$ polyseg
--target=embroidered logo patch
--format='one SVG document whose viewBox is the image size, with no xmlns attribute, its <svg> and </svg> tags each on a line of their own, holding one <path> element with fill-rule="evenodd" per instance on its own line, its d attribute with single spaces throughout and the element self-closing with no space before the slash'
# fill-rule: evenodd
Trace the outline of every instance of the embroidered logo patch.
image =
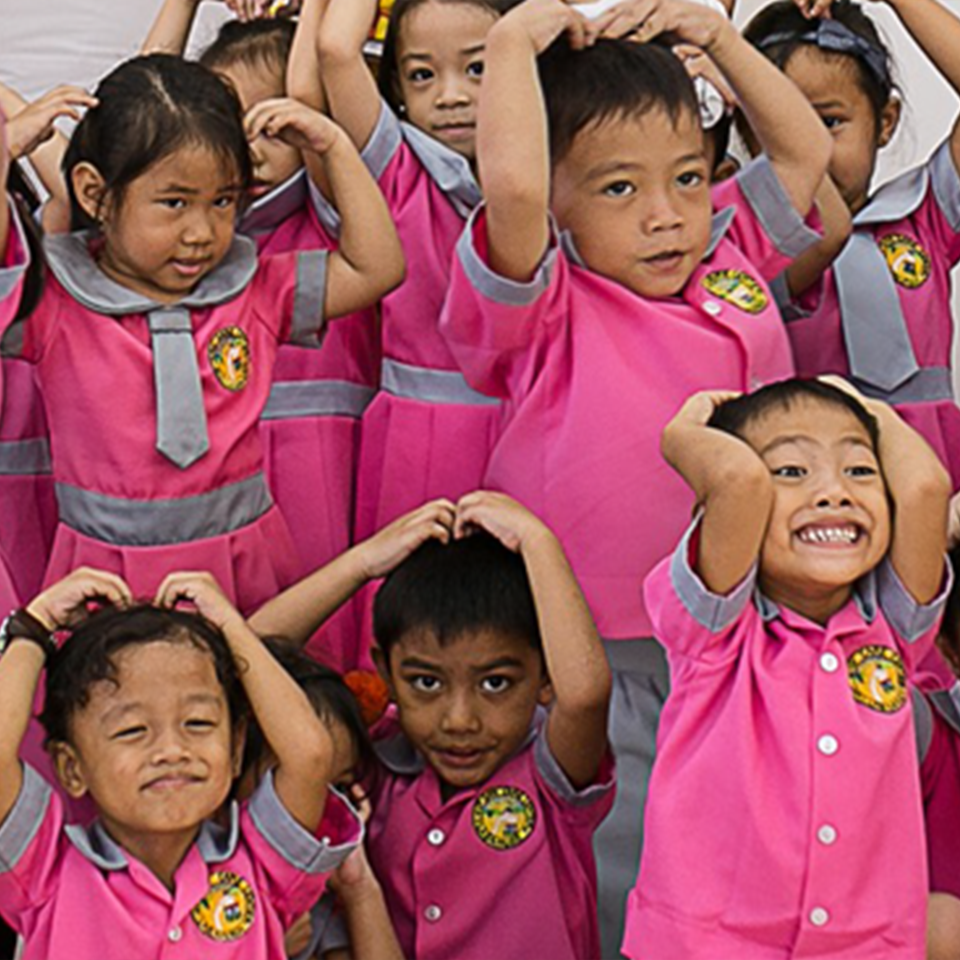
<svg viewBox="0 0 960 960">
<path fill-rule="evenodd" d="M 910 289 L 917 288 L 926 282 L 930 274 L 930 257 L 918 242 L 907 236 L 895 233 L 886 235 L 878 240 L 878 245 L 886 260 L 891 273 L 896 283 Z"/>
<path fill-rule="evenodd" d="M 487 845 L 498 850 L 507 850 L 518 846 L 528 839 L 534 831 L 536 823 L 536 812 L 533 803 L 527 794 L 515 787 L 499 786 L 484 791 L 475 801 L 472 814 L 472 823 L 477 836 Z"/>
<path fill-rule="evenodd" d="M 769 302 L 767 294 L 756 280 L 742 271 L 730 269 L 709 273 L 702 281 L 703 286 L 712 294 L 751 314 L 758 314 L 766 308 Z"/>
<path fill-rule="evenodd" d="M 191 917 L 203 934 L 212 939 L 220 942 L 233 941 L 243 936 L 253 924 L 255 913 L 255 894 L 247 881 L 232 872 L 215 872 L 210 875 L 210 889 L 191 911 Z"/>
<path fill-rule="evenodd" d="M 208 356 L 215 375 L 219 383 L 230 391 L 238 391 L 244 388 L 248 382 L 250 363 L 250 350 L 248 337 L 240 327 L 230 326 L 217 331 L 211 339 L 208 346 Z"/>
<path fill-rule="evenodd" d="M 868 645 L 857 650 L 848 658 L 848 677 L 855 701 L 879 712 L 890 713 L 900 710 L 906 702 L 907 694 L 905 671 L 902 659 L 896 650 L 882 645 Z"/>
</svg>

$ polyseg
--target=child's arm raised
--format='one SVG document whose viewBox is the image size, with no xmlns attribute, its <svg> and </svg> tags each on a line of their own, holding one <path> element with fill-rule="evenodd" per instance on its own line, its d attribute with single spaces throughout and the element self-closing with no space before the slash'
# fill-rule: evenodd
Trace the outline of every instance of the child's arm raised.
<svg viewBox="0 0 960 960">
<path fill-rule="evenodd" d="M 231 651 L 256 720 L 277 760 L 274 776 L 276 791 L 288 812 L 308 831 L 314 832 L 322 819 L 333 762 L 333 746 L 330 734 L 301 688 L 274 658 L 223 594 L 213 577 L 206 572 L 182 572 L 169 575 L 161 584 L 155 601 L 158 606 L 171 607 L 184 600 L 194 605 L 198 612 L 221 630 Z"/>
<path fill-rule="evenodd" d="M 141 47 L 141 54 L 164 53 L 179 56 L 183 55 L 201 0 L 165 0 L 158 13 Z"/>
<path fill-rule="evenodd" d="M 7 138 L 7 124 L 5 111 L 0 107 L 0 262 L 6 256 L 10 229 L 10 202 L 6 193 L 11 161 Z"/>
<path fill-rule="evenodd" d="M 330 189 L 331 201 L 341 216 L 339 247 L 328 259 L 324 314 L 328 318 L 343 316 L 372 305 L 402 281 L 404 273 L 403 254 L 390 213 L 379 189 L 345 132 L 328 118 L 295 99 L 281 98 L 261 102 L 250 110 L 245 120 L 250 140 L 259 136 L 278 137 L 304 152 L 311 151 L 320 159 Z"/>
<path fill-rule="evenodd" d="M 455 506 L 449 501 L 441 499 L 430 502 L 399 518 L 370 538 L 358 544 L 268 602 L 250 618 L 250 627 L 262 636 L 278 636 L 300 645 L 304 644 L 327 619 L 362 586 L 371 580 L 384 576 L 430 538 L 448 542 L 453 527 Z"/>
<path fill-rule="evenodd" d="M 4 822 L 15 804 L 23 782 L 23 773 L 18 753 L 30 719 L 36 690 L 46 659 L 44 648 L 33 640 L 19 639 L 15 629 L 7 649 L 0 659 L 0 825 Z M 87 601 L 95 598 L 119 605 L 131 602 L 131 594 L 126 584 L 118 576 L 88 568 L 78 568 L 66 578 L 51 586 L 26 607 L 26 613 L 48 632 L 68 623 L 75 612 Z"/>
<path fill-rule="evenodd" d="M 561 0 L 526 0 L 491 27 L 486 44 L 483 87 L 478 106 L 477 131 L 477 163 L 486 201 L 490 267 L 502 276 L 521 282 L 529 280 L 543 257 L 549 241 L 550 166 L 546 114 L 537 71 L 537 56 L 564 32 L 569 32 L 571 45 L 579 48 L 591 42 L 593 28 L 582 16 Z"/>
<path fill-rule="evenodd" d="M 540 629 L 546 670 L 552 687 L 553 701 L 547 723 L 547 737 L 551 752 L 575 788 L 580 789 L 594 782 L 608 747 L 607 724 L 612 681 L 607 658 L 587 604 L 556 536 L 532 513 L 504 494 L 480 491 L 465 495 L 457 504 L 456 536 L 464 536 L 473 528 L 485 530 L 522 557 L 529 578 Z"/>
<path fill-rule="evenodd" d="M 703 513 L 694 567 L 707 589 L 714 594 L 726 595 L 743 579 L 758 558 L 773 502 L 773 488 L 768 468 L 748 444 L 731 434 L 706 426 L 716 407 L 736 394 L 706 391 L 691 396 L 663 431 L 661 449 L 665 460 L 681 475 L 694 492 Z"/>
</svg>

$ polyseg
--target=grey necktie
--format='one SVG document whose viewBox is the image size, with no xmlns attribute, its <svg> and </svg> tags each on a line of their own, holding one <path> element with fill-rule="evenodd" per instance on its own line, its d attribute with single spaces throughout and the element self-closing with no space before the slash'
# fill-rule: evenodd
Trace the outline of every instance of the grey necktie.
<svg viewBox="0 0 960 960">
<path fill-rule="evenodd" d="M 209 450 L 206 416 L 189 310 L 182 306 L 170 306 L 150 311 L 148 316 L 153 356 L 153 370 L 156 396 L 157 450 L 182 469 L 186 469 Z"/>
</svg>

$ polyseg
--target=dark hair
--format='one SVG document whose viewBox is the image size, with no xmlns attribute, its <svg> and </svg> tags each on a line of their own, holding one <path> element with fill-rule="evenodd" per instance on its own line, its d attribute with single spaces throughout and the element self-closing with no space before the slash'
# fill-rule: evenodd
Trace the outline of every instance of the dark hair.
<svg viewBox="0 0 960 960">
<path fill-rule="evenodd" d="M 842 57 L 855 67 L 859 86 L 870 102 L 878 129 L 883 111 L 897 87 L 893 79 L 893 66 L 892 55 L 874 23 L 859 4 L 850 0 L 835 0 L 830 9 L 831 20 L 842 25 L 875 49 L 885 68 L 879 72 L 871 69 L 863 58 L 855 53 L 844 53 L 821 49 L 823 57 Z M 806 18 L 792 0 L 778 0 L 759 11 L 749 22 L 742 35 L 781 70 L 785 71 L 790 59 L 798 49 L 814 45 L 801 38 L 817 28 L 819 20 Z M 785 39 L 774 43 L 764 42 L 781 35 Z"/>
<path fill-rule="evenodd" d="M 542 646 L 535 604 L 522 558 L 487 533 L 478 533 L 445 545 L 434 539 L 425 543 L 388 576 L 375 597 L 373 612 L 375 640 L 387 658 L 394 643 L 406 634 L 425 631 L 434 635 L 441 647 L 467 634 L 487 629 L 515 637 L 541 651 Z"/>
<path fill-rule="evenodd" d="M 328 728 L 333 723 L 338 723 L 345 727 L 358 755 L 357 780 L 361 779 L 376 767 L 374 748 L 357 700 L 339 673 L 296 649 L 290 642 L 277 638 L 265 638 L 263 642 L 274 657 L 304 691 L 318 716 Z M 268 746 L 259 725 L 251 719 L 248 728 L 241 775 L 256 767 L 266 754 Z"/>
<path fill-rule="evenodd" d="M 617 39 L 600 39 L 591 47 L 581 50 L 572 50 L 566 37 L 562 35 L 539 57 L 539 73 L 546 104 L 549 131 L 551 164 L 555 164 L 564 157 L 579 132 L 587 126 L 618 117 L 641 117 L 655 108 L 663 109 L 675 125 L 682 116 L 689 114 L 699 123 L 699 107 L 693 84 L 683 65 L 669 48 L 657 42 L 643 44 Z"/>
<path fill-rule="evenodd" d="M 395 0 L 390 14 L 377 76 L 377 82 L 381 95 L 395 113 L 399 113 L 402 100 L 400 93 L 398 52 L 399 32 L 403 19 L 413 10 L 427 2 L 470 5 L 489 12 L 497 19 L 521 1 L 519 0 Z"/>
<path fill-rule="evenodd" d="M 281 19 L 258 19 L 246 22 L 235 20 L 228 21 L 221 27 L 215 40 L 204 50 L 199 59 L 202 65 L 212 70 L 222 70 L 238 64 L 254 69 L 264 69 L 279 75 L 285 86 L 285 74 L 296 28 L 292 20 Z"/>
<path fill-rule="evenodd" d="M 97 227 L 96 220 L 88 216 L 80 206 L 74 193 L 71 172 L 79 162 L 90 162 L 104 178 L 107 193 L 121 203 L 125 189 L 152 166 L 188 144 L 208 147 L 226 163 L 234 167 L 244 196 L 252 178 L 252 165 L 238 98 L 217 75 L 201 65 L 168 54 L 153 54 L 126 61 L 102 80 L 95 92 L 100 104 L 88 111 L 74 132 L 63 160 L 63 170 L 70 196 L 72 229 Z"/>
<path fill-rule="evenodd" d="M 89 701 L 91 687 L 102 681 L 117 683 L 116 656 L 130 646 L 162 642 L 187 643 L 210 654 L 217 676 L 226 696 L 232 724 L 247 715 L 247 703 L 239 677 L 238 667 L 220 630 L 199 614 L 173 609 L 164 609 L 144 604 L 128 608 L 104 607 L 92 613 L 70 631 L 70 636 L 48 660 L 45 701 L 40 719 L 49 742 L 70 740 L 70 723 L 75 713 L 85 707 Z"/>
<path fill-rule="evenodd" d="M 874 450 L 878 449 L 878 427 L 875 419 L 855 397 L 831 385 L 815 379 L 808 380 L 796 378 L 780 381 L 764 386 L 752 393 L 731 399 L 718 406 L 707 425 L 742 438 L 749 424 L 761 419 L 773 410 L 788 410 L 796 404 L 806 400 L 813 401 L 843 409 L 853 415 L 862 425 L 867 432 Z"/>
</svg>

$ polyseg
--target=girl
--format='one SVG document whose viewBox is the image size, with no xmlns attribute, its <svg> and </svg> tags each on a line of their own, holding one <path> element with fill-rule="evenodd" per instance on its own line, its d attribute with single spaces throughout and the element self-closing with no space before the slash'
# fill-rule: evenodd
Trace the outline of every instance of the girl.
<svg viewBox="0 0 960 960">
<path fill-rule="evenodd" d="M 264 485 L 257 423 L 266 401 L 276 344 L 288 338 L 311 342 L 323 317 L 338 316 L 369 303 L 401 278 L 402 259 L 386 208 L 347 140 L 331 122 L 294 100 L 268 100 L 248 115 L 246 136 L 280 136 L 323 156 L 335 198 L 344 212 L 340 251 L 258 258 L 251 242 L 234 236 L 234 223 L 252 173 L 238 102 L 220 80 L 204 68 L 163 54 L 129 61 L 100 84 L 97 107 L 88 112 L 72 137 L 65 164 L 75 219 L 95 232 L 50 238 L 46 243 L 47 285 L 38 308 L 12 338 L 25 358 L 36 364 L 49 420 L 60 520 L 46 577 L 48 583 L 86 560 L 122 574 L 138 594 L 150 593 L 168 571 L 188 565 L 213 571 L 242 610 L 253 609 L 300 573 L 290 536 Z M 0 248 L 7 250 L 10 216 L 6 204 L 0 212 Z M 118 411 L 113 401 L 119 392 L 126 408 Z"/>
<path fill-rule="evenodd" d="M 691 487 L 701 510 L 678 546 L 647 578 L 643 589 L 657 637 L 668 649 L 673 689 L 663 712 L 649 798 L 642 869 L 629 903 L 624 951 L 633 960 L 802 957 L 914 960 L 923 956 L 928 885 L 912 714 L 906 680 L 933 643 L 951 576 L 944 557 L 950 478 L 927 443 L 884 403 L 859 399 L 829 384 L 793 380 L 774 384 L 746 397 L 708 391 L 691 397 L 663 432 L 663 455 Z"/>
<path fill-rule="evenodd" d="M 207 574 L 174 574 L 161 584 L 156 607 L 133 607 L 130 588 L 117 576 L 81 568 L 5 621 L 6 652 L 0 663 L 0 912 L 25 939 L 24 960 L 90 956 L 119 960 L 166 957 L 171 947 L 195 956 L 284 958 L 283 929 L 322 893 L 325 878 L 359 842 L 363 828 L 355 811 L 331 788 L 335 752 L 332 735 L 296 684 L 274 660 Z M 63 802 L 31 768 L 21 766 L 17 753 L 44 664 L 48 667 L 44 720 L 60 783 L 71 796 L 91 795 L 100 819 L 88 828 L 64 824 Z M 212 820 L 228 798 L 243 747 L 243 691 L 278 762 L 247 804 L 229 809 L 229 830 Z M 77 614 L 95 597 L 113 606 L 85 618 Z M 197 615 L 173 609 L 182 599 L 195 605 Z M 59 650 L 52 631 L 71 634 Z"/>
<path fill-rule="evenodd" d="M 855 2 L 793 4 L 784 0 L 759 12 L 744 34 L 800 87 L 834 137 L 829 176 L 853 219 L 853 234 L 834 261 L 835 251 L 794 268 L 804 274 L 799 280 L 788 272 L 778 289 L 799 373 L 807 377 L 826 372 L 849 376 L 865 394 L 893 403 L 928 440 L 950 469 L 955 489 L 960 485 L 960 411 L 954 403 L 951 372 L 953 325 L 950 309 L 950 270 L 960 259 L 960 123 L 926 163 L 874 191 L 871 186 L 878 152 L 892 140 L 900 115 L 889 53 L 872 22 Z M 891 1 L 887 4 L 954 90 L 960 90 L 960 20 L 936 0 Z"/>
<path fill-rule="evenodd" d="M 666 696 L 667 670 L 635 586 L 679 536 L 692 506 L 688 491 L 667 473 L 658 454 L 661 429 L 687 392 L 708 383 L 737 390 L 792 374 L 788 342 L 764 280 L 777 274 L 813 237 L 802 222 L 829 159 L 829 136 L 797 90 L 746 43 L 722 14 L 694 4 L 653 0 L 621 5 L 591 23 L 560 0 L 529 0 L 504 17 L 489 34 L 478 133 L 478 162 L 488 201 L 469 224 L 458 246 L 442 328 L 472 387 L 508 400 L 510 413 L 490 459 L 485 483 L 511 493 L 546 519 L 564 543 L 607 645 L 615 680 L 610 729 L 622 785 L 613 814 L 598 835 L 603 956 L 615 955 L 620 944 L 625 898 L 639 865 L 640 819 L 660 706 Z M 680 61 L 665 47 L 618 38 L 624 33 L 646 42 L 669 30 L 677 40 L 702 48 L 722 72 L 758 130 L 767 157 L 710 191 L 707 157 L 693 86 Z M 536 56 L 566 32 L 541 60 L 538 82 Z"/>
<path fill-rule="evenodd" d="M 397 0 L 392 9 L 377 85 L 364 62 L 362 49 L 378 10 L 376 0 L 329 0 L 319 33 L 320 67 L 331 113 L 353 139 L 385 194 L 409 261 L 407 281 L 381 304 L 383 355 L 381 390 L 364 415 L 357 498 L 357 536 L 365 537 L 424 500 L 439 496 L 455 498 L 479 485 L 499 417 L 499 404 L 468 387 L 437 329 L 453 248 L 466 217 L 481 198 L 473 169 L 476 114 L 487 33 L 510 0 Z"/>
</svg>

